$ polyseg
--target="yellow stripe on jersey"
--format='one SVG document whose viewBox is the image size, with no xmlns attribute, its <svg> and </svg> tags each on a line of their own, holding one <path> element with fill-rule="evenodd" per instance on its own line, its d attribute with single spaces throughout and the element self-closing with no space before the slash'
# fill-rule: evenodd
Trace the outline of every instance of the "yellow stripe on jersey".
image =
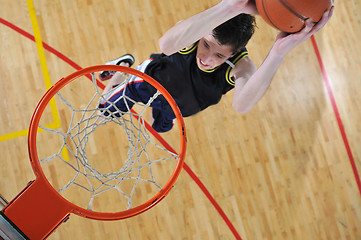
<svg viewBox="0 0 361 240">
<path fill-rule="evenodd" d="M 185 55 L 190 53 L 195 50 L 198 45 L 199 41 L 198 41 L 188 48 L 185 48 L 179 51 L 178 52 L 178 53 L 183 54 Z M 198 68 L 204 72 L 210 73 L 215 71 L 219 66 L 209 70 L 205 70 L 200 67 L 199 66 L 197 62 L 197 64 Z"/>
<path fill-rule="evenodd" d="M 231 72 L 233 68 L 230 66 L 229 66 L 226 72 L 225 76 L 228 83 L 233 86 L 235 85 L 235 81 L 231 78 Z M 246 51 L 241 54 L 235 59 L 231 62 L 235 65 L 247 56 L 248 56 L 248 52 Z"/>
<path fill-rule="evenodd" d="M 198 42 L 195 43 L 191 46 L 189 48 L 185 48 L 181 50 L 177 51 L 181 54 L 188 54 L 194 50 L 198 45 Z"/>
<path fill-rule="evenodd" d="M 221 66 L 218 66 L 209 70 L 202 69 L 199 65 L 198 62 L 196 62 L 199 69 L 204 72 L 209 73 L 213 72 L 219 68 Z"/>
</svg>

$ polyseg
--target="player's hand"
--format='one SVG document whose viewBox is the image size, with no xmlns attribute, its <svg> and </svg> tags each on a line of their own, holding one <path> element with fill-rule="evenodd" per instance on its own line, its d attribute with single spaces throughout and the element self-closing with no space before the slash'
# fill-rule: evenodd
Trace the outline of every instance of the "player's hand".
<svg viewBox="0 0 361 240">
<path fill-rule="evenodd" d="M 258 14 L 258 11 L 255 4 L 255 0 L 223 0 L 222 2 L 226 4 L 231 10 L 239 9 L 240 14 L 241 13 L 252 14 Z"/>
<path fill-rule="evenodd" d="M 329 10 L 325 12 L 320 20 L 317 24 L 313 24 L 313 22 L 309 19 L 305 21 L 305 27 L 300 31 L 296 33 L 290 34 L 284 32 L 280 32 L 277 37 L 274 45 L 273 48 L 276 52 L 277 53 L 283 56 L 284 56 L 290 51 L 298 45 L 308 39 L 325 25 L 330 19 L 333 13 L 334 9 L 333 5 Z"/>
</svg>

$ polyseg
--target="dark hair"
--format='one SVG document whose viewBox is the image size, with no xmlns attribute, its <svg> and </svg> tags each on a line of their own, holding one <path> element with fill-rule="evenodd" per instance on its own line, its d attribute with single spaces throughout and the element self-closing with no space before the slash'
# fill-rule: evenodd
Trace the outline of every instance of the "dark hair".
<svg viewBox="0 0 361 240">
<path fill-rule="evenodd" d="M 254 29 L 256 25 L 255 17 L 251 15 L 247 14 L 241 14 L 225 22 L 214 29 L 212 33 L 213 37 L 217 39 L 221 45 L 230 45 L 233 49 L 233 54 L 238 52 L 245 47 L 252 36 L 254 32 Z"/>
</svg>

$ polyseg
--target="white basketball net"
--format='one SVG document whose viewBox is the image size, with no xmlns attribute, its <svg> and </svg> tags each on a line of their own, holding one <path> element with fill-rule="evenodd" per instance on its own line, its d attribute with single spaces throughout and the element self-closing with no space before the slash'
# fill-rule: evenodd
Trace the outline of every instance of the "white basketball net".
<svg viewBox="0 0 361 240">
<path fill-rule="evenodd" d="M 119 110 L 111 115 L 106 117 L 101 114 L 97 106 L 99 99 L 104 99 L 97 86 L 95 74 L 92 74 L 92 81 L 95 89 L 95 93 L 86 104 L 80 108 L 76 106 L 59 92 L 57 96 L 71 112 L 71 117 L 67 121 L 69 126 L 64 126 L 60 129 L 54 129 L 44 126 L 39 126 L 41 129 L 62 139 L 62 143 L 59 144 L 57 152 L 40 160 L 42 165 L 59 160 L 75 171 L 72 176 L 64 186 L 60 186 L 59 193 L 65 192 L 73 186 L 78 187 L 90 194 L 90 199 L 86 207 L 92 211 L 94 199 L 109 191 L 116 191 L 127 203 L 125 209 L 133 208 L 134 196 L 137 191 L 137 187 L 141 185 L 140 189 L 154 189 L 161 190 L 163 182 L 159 182 L 154 171 L 154 166 L 168 160 L 172 160 L 173 164 L 177 163 L 178 155 L 160 146 L 148 131 L 144 119 L 146 111 L 152 102 L 160 93 L 157 91 L 147 104 L 140 103 L 136 103 L 138 113 L 130 111 L 122 112 Z M 109 172 L 104 172 L 93 166 L 94 160 L 89 160 L 89 153 L 92 149 L 88 144 L 93 144 L 92 133 L 106 125 L 111 125 L 114 135 L 121 131 L 119 127 L 123 129 L 122 134 L 122 138 L 127 138 L 128 146 L 125 159 L 121 159 L 114 155 L 116 163 L 122 161 L 122 166 Z M 123 96 L 116 101 L 130 100 L 127 96 Z M 108 159 L 95 159 L 98 163 Z M 120 113 L 120 117 L 114 117 L 115 113 Z M 108 144 L 116 144 L 112 139 Z M 64 152 L 67 152 L 68 157 L 64 157 Z M 110 104 L 115 107 L 115 102 Z M 154 155 L 153 152 L 161 152 Z M 171 176 L 162 176 L 168 178 Z M 123 148 L 118 151 L 122 152 Z"/>
</svg>

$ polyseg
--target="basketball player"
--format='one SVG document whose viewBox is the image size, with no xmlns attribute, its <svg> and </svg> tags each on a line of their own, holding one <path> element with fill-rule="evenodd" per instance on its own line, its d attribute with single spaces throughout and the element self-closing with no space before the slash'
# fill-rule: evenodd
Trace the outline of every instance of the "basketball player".
<svg viewBox="0 0 361 240">
<path fill-rule="evenodd" d="M 253 1 L 248 0 L 223 0 L 219 4 L 178 23 L 170 29 L 160 38 L 159 43 L 162 54 L 153 54 L 150 59 L 144 62 L 136 68 L 152 77 L 164 86 L 173 97 L 180 109 L 184 117 L 193 115 L 220 101 L 222 95 L 234 88 L 233 107 L 238 113 L 247 113 L 262 98 L 269 86 L 278 68 L 282 62 L 286 54 L 299 44 L 309 38 L 326 24 L 332 15 L 333 7 L 323 15 L 322 19 L 314 26 L 310 20 L 306 21 L 304 29 L 297 33 L 289 34 L 283 32 L 279 33 L 272 48 L 262 64 L 258 69 L 249 57 L 245 47 L 254 32 L 255 20 L 251 13 L 256 15 L 257 11 Z M 149 84 L 135 77 L 125 86 L 118 84 L 124 80 L 120 73 L 102 72 L 100 78 L 104 80 L 112 77 L 104 91 L 107 101 L 101 101 L 100 106 L 104 108 L 103 114 L 108 115 L 118 109 L 125 111 L 132 107 L 132 102 L 116 101 L 123 93 L 137 101 L 146 103 L 155 91 Z M 175 117 L 166 101 L 160 98 L 152 104 L 153 128 L 159 132 L 169 131 L 172 127 L 172 122 Z M 108 63 L 131 67 L 135 60 L 129 53 Z M 116 103 L 114 108 L 108 101 Z"/>
</svg>

